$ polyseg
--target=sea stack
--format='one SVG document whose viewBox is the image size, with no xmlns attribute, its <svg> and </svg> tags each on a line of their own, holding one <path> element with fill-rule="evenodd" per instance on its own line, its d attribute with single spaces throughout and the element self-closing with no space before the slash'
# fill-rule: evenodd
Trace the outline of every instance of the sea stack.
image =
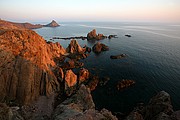
<svg viewBox="0 0 180 120">
<path fill-rule="evenodd" d="M 61 26 L 54 20 L 52 20 L 52 22 L 46 25 L 43 26 L 47 27 L 56 27 Z"/>
</svg>

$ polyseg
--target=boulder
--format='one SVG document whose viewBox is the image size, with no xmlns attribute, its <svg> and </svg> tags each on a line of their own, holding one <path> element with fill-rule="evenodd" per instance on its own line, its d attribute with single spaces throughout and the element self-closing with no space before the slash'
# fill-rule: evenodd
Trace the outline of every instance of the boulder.
<svg viewBox="0 0 180 120">
<path fill-rule="evenodd" d="M 98 34 L 97 36 L 96 31 L 94 28 L 92 31 L 87 34 L 87 40 L 101 40 L 107 38 L 107 37 L 102 34 Z"/>
<path fill-rule="evenodd" d="M 88 70 L 84 68 L 82 68 L 79 72 L 79 83 L 85 82 L 84 81 L 89 79 L 90 74 Z"/>
<path fill-rule="evenodd" d="M 69 45 L 66 49 L 67 52 L 70 53 L 76 54 L 79 53 L 84 53 L 85 51 L 78 43 L 76 40 L 71 40 L 70 44 Z"/>
<path fill-rule="evenodd" d="M 103 44 L 99 42 L 98 42 L 93 46 L 92 50 L 93 48 L 93 52 L 97 53 L 101 53 L 101 51 L 108 51 L 109 49 L 109 47 L 104 44 Z"/>
<path fill-rule="evenodd" d="M 77 82 L 77 77 L 72 70 L 67 70 L 65 76 L 65 81 L 68 88 L 71 87 L 75 86 Z"/>
</svg>

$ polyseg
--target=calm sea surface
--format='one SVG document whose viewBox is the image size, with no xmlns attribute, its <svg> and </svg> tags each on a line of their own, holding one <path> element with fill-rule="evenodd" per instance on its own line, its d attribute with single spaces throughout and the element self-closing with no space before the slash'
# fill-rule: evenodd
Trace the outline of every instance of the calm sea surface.
<svg viewBox="0 0 180 120">
<path fill-rule="evenodd" d="M 100 23 L 62 23 L 61 27 L 54 28 L 50 28 L 46 27 L 39 29 L 34 30 L 42 36 L 47 40 L 54 37 L 86 36 L 89 31 L 96 29 L 98 33 L 103 33 L 104 35 L 108 35 L 113 34 L 118 35 L 118 38 L 108 39 L 99 41 L 109 46 L 110 50 L 102 53 L 99 55 L 95 55 L 92 51 L 88 58 L 82 61 L 85 63 L 85 68 L 87 68 L 93 73 L 98 75 L 102 77 L 105 76 L 110 77 L 111 80 L 106 84 L 108 85 L 102 87 L 98 87 L 95 91 L 92 92 L 95 103 L 98 109 L 105 108 L 113 111 L 117 111 L 126 112 L 132 110 L 137 103 L 141 102 L 148 103 L 149 99 L 158 92 L 162 90 L 167 91 L 171 95 L 172 103 L 175 109 L 180 109 L 180 25 L 176 24 L 168 24 L 146 23 Z M 136 81 L 135 86 L 129 88 L 122 91 L 116 91 L 116 83 L 123 79 L 131 79 Z M 122 54 L 123 52 L 129 56 L 127 58 L 114 60 L 110 59 L 110 55 Z M 78 40 L 79 44 L 82 46 L 86 45 L 92 47 L 95 43 L 84 40 Z M 70 42 L 69 40 L 55 40 L 55 42 L 59 42 L 65 49 Z M 125 34 L 129 34 L 133 36 L 129 38 L 124 36 Z"/>
</svg>

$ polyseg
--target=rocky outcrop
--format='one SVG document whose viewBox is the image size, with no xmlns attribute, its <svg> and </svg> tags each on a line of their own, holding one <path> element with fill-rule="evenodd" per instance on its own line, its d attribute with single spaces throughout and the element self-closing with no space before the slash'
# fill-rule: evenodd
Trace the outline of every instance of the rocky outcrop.
<svg viewBox="0 0 180 120">
<path fill-rule="evenodd" d="M 67 87 L 74 87 L 72 86 L 76 85 L 77 81 L 77 75 L 74 74 L 72 70 L 67 70 L 65 76 L 65 80 Z"/>
<path fill-rule="evenodd" d="M 93 46 L 92 50 L 93 48 L 93 52 L 97 53 L 101 53 L 101 51 L 108 51 L 109 49 L 109 47 L 102 43 L 98 42 Z"/>
<path fill-rule="evenodd" d="M 95 119 L 99 120 L 100 119 L 104 119 L 117 120 L 117 118 L 111 114 L 112 113 L 105 109 L 104 109 L 99 112 L 100 111 L 95 110 L 95 105 L 94 103 L 89 89 L 84 86 L 86 85 L 81 85 L 80 89 L 78 90 L 77 94 L 74 95 L 70 98 L 64 101 L 64 102 L 57 106 L 57 107 L 52 115 L 52 118 L 55 120 L 67 120 L 71 119 L 76 120 L 85 120 L 83 119 L 90 120 Z"/>
<path fill-rule="evenodd" d="M 87 40 L 101 40 L 107 38 L 107 37 L 102 34 L 98 34 L 97 36 L 96 31 L 94 28 L 92 31 L 87 34 Z"/>
<path fill-rule="evenodd" d="M 46 25 L 43 26 L 45 27 L 56 27 L 61 26 L 54 20 L 52 20 L 52 22 Z"/>
<path fill-rule="evenodd" d="M 54 57 L 59 57 L 63 54 L 65 50 L 58 44 L 47 44 L 44 39 L 32 30 L 6 29 L 1 29 L 0 32 L 0 69 L 0 78 L 1 82 L 0 87 L 0 101 L 15 101 L 20 104 L 25 104 L 29 103 L 35 99 L 40 95 L 50 95 L 54 91 L 59 90 L 59 84 L 56 77 L 52 71 L 52 68 L 56 67 L 56 63 L 54 61 Z"/>
<path fill-rule="evenodd" d="M 70 53 L 77 54 L 78 53 L 82 53 L 86 51 L 80 46 L 76 40 L 71 40 L 70 44 L 69 45 L 66 49 L 67 52 Z"/>
</svg>

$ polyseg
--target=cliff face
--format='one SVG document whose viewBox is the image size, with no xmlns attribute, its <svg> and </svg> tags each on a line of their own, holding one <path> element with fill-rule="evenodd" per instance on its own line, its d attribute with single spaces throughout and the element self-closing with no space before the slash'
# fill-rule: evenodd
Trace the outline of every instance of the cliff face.
<svg viewBox="0 0 180 120">
<path fill-rule="evenodd" d="M 56 77 L 52 71 L 52 69 L 56 67 L 56 64 L 53 59 L 59 57 L 65 53 L 65 49 L 58 43 L 54 44 L 53 43 L 47 44 L 43 38 L 33 31 L 31 30 L 8 29 L 0 29 L 0 84 L 0 101 L 16 101 L 20 104 L 26 104 L 30 102 L 36 98 L 40 95 L 50 95 L 50 93 L 54 91 L 59 90 L 60 87 Z"/>
</svg>

